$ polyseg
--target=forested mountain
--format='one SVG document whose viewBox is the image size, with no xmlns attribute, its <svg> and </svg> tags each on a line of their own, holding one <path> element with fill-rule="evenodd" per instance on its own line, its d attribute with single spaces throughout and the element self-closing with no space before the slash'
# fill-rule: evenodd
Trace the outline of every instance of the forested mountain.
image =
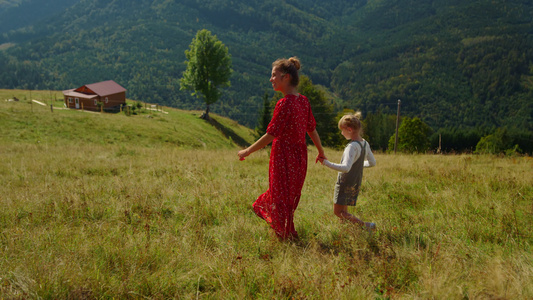
<svg viewBox="0 0 533 300">
<path fill-rule="evenodd" d="M 80 0 L 0 0 L 0 29 L 3 33 L 25 27 L 33 26 L 44 20 L 73 5 Z"/>
<path fill-rule="evenodd" d="M 379 112 L 395 113 L 397 100 L 402 99 L 402 115 L 421 118 L 435 130 L 447 127 L 505 126 L 533 132 L 533 3 L 528 0 L 417 1 L 409 0 L 173 0 L 13 0 L 0 2 L 0 16 L 12 16 L 10 20 L 0 18 L 0 88 L 51 89 L 67 89 L 94 82 L 113 79 L 128 89 L 129 98 L 187 109 L 203 107 L 200 101 L 179 90 L 179 80 L 185 68 L 185 51 L 199 29 L 208 29 L 227 46 L 232 57 L 234 73 L 222 99 L 212 107 L 213 111 L 230 117 L 252 127 L 256 125 L 264 93 L 271 90 L 269 81 L 271 62 L 280 57 L 299 56 L 303 64 L 302 72 L 310 77 L 314 84 L 322 85 L 332 92 L 336 109 L 348 108 L 362 110 L 364 114 Z M 24 15 L 30 17 L 29 26 L 20 25 Z"/>
</svg>

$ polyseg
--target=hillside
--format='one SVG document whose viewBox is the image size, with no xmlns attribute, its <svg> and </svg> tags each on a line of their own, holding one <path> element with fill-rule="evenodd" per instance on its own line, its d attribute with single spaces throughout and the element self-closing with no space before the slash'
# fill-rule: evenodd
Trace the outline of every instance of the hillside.
<svg viewBox="0 0 533 300">
<path fill-rule="evenodd" d="M 298 55 L 303 61 L 302 72 L 334 94 L 337 110 L 347 107 L 365 112 L 394 112 L 397 99 L 401 99 L 404 116 L 420 117 L 434 129 L 449 127 L 507 126 L 533 131 L 533 25 L 533 3 L 523 0 L 431 1 L 420 3 L 411 0 L 359 1 L 285 1 L 279 0 L 257 1 L 190 0 L 176 1 L 116 0 L 105 2 L 95 0 L 57 1 L 55 14 L 43 9 L 43 14 L 29 26 L 10 31 L 1 26 L 0 39 L 0 88 L 49 89 L 59 90 L 112 78 L 128 89 L 128 97 L 185 109 L 202 109 L 202 102 L 179 90 L 179 79 L 184 68 L 184 53 L 198 29 L 208 29 L 227 45 L 232 56 L 234 73 L 231 84 L 213 110 L 251 127 L 255 126 L 261 106 L 261 96 L 271 88 L 268 81 L 271 62 L 277 58 Z M 21 0 L 16 15 L 24 14 L 24 7 L 41 4 L 36 0 Z M 1 1 L 0 14 L 15 10 Z"/>
<path fill-rule="evenodd" d="M 238 147 L 237 143 L 250 144 L 254 141 L 253 131 L 231 120 L 212 114 L 216 127 L 199 118 L 200 111 L 185 111 L 172 108 L 164 107 L 162 112 L 145 109 L 143 102 L 139 114 L 128 116 L 123 113 L 111 114 L 104 114 L 63 109 L 63 102 L 54 100 L 63 98 L 61 92 L 39 91 L 32 91 L 30 96 L 29 91 L 11 90 L 0 90 L 0 143 L 4 145 L 15 143 L 21 143 L 59 146 L 65 144 L 76 144 L 81 147 L 91 144 L 110 145 L 122 149 L 126 149 L 131 146 L 141 146 L 156 149 L 162 146 L 174 146 L 181 149 L 229 149 Z M 38 100 L 46 106 L 28 100 L 31 99 Z M 128 100 L 128 104 L 136 105 L 136 101 Z M 4 101 L 13 98 L 19 99 L 19 101 Z M 53 113 L 50 108 L 50 104 L 54 106 Z"/>
</svg>

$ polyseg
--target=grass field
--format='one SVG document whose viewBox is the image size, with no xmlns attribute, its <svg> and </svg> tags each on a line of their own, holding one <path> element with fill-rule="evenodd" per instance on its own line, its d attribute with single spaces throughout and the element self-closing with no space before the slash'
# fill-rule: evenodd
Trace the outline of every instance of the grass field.
<svg viewBox="0 0 533 300">
<path fill-rule="evenodd" d="M 86 299 L 90 298 L 211 299 L 527 299 L 533 298 L 533 159 L 526 157 L 505 158 L 473 155 L 442 156 L 432 155 L 394 155 L 376 154 L 377 167 L 365 170 L 362 194 L 353 212 L 364 220 L 376 222 L 379 228 L 373 236 L 351 225 L 340 223 L 333 214 L 331 200 L 336 173 L 312 162 L 317 150 L 311 148 L 308 175 L 295 221 L 301 240 L 292 244 L 276 241 L 266 224 L 252 213 L 251 204 L 268 186 L 268 150 L 257 152 L 242 162 L 237 159 L 237 147 L 194 113 L 169 109 L 169 114 L 143 114 L 136 116 L 85 113 L 73 111 L 30 110 L 28 103 L 0 103 L 0 257 L 0 298 Z M 252 134 L 228 120 L 219 117 L 218 121 L 246 134 Z M 333 161 L 339 161 L 342 152 L 328 150 L 326 154 Z"/>
</svg>

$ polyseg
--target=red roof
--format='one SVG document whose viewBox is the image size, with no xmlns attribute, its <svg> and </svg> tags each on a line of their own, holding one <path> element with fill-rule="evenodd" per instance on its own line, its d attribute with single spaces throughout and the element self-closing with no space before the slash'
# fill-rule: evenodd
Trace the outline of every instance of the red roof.
<svg viewBox="0 0 533 300">
<path fill-rule="evenodd" d="M 112 80 L 95 83 L 85 85 L 73 90 L 67 90 L 62 92 L 66 95 L 75 92 L 84 94 L 85 96 L 90 95 L 97 95 L 101 97 L 119 93 L 127 91 L 127 90 Z"/>
<path fill-rule="evenodd" d="M 91 94 L 93 95 L 89 95 L 81 93 L 75 91 L 75 89 L 72 89 L 63 91 L 64 96 L 80 98 L 91 99 L 95 98 L 99 95 Z"/>
<path fill-rule="evenodd" d="M 112 80 L 111 80 L 96 83 L 84 85 L 91 90 L 96 94 L 100 96 L 107 96 L 113 94 L 121 93 L 126 91 L 127 90 Z"/>
</svg>

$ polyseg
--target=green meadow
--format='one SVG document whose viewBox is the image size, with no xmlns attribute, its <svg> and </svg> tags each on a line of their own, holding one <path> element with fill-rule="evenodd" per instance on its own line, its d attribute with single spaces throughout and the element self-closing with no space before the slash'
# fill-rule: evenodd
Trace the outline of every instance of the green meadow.
<svg viewBox="0 0 533 300">
<path fill-rule="evenodd" d="M 317 150 L 309 146 L 309 168 L 295 222 L 301 239 L 296 242 L 278 242 L 266 224 L 252 212 L 251 203 L 268 188 L 268 148 L 253 154 L 244 161 L 238 161 L 236 136 L 249 143 L 254 141 L 253 132 L 231 120 L 213 114 L 218 128 L 199 118 L 200 112 L 162 108 L 163 112 L 143 109 L 136 115 L 94 113 L 62 109 L 61 93 L 43 91 L 39 97 L 36 92 L 0 90 L 0 299 L 92 299 L 96 298 L 167 299 L 533 299 L 533 159 L 529 157 L 503 157 L 476 155 L 398 155 L 376 153 L 377 167 L 365 169 L 363 187 L 357 206 L 350 211 L 363 219 L 377 223 L 377 231 L 372 235 L 350 224 L 342 223 L 333 215 L 332 196 L 336 173 L 313 162 Z M 331 161 L 339 161 L 342 151 L 327 149 L 326 154 Z M 37 99 L 47 105 L 30 104 L 30 99 Z M 20 101 L 7 102 L 16 92 Z"/>
</svg>

